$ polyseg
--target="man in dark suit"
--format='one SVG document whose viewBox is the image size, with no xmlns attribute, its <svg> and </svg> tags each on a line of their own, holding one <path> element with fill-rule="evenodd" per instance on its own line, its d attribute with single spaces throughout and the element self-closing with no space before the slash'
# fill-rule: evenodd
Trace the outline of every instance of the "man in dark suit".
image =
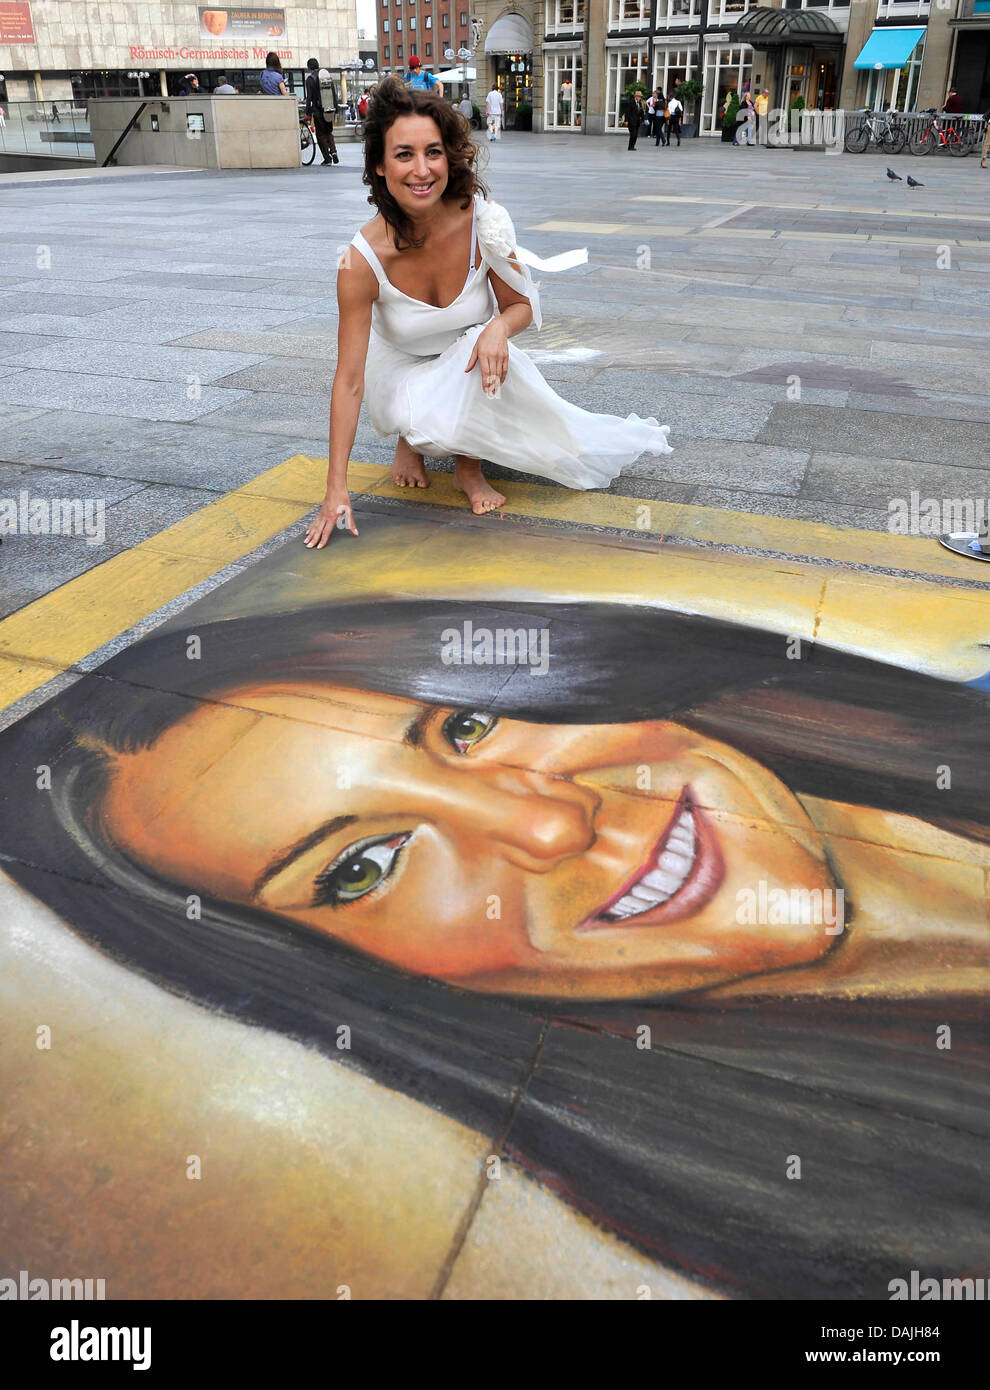
<svg viewBox="0 0 990 1390">
<path fill-rule="evenodd" d="M 628 150 L 635 150 L 640 127 L 644 117 L 644 107 L 641 93 L 637 88 L 627 101 L 624 108 L 624 117 L 629 130 L 629 137 Z"/>
<path fill-rule="evenodd" d="M 333 110 L 328 114 L 324 107 L 319 75 L 319 61 L 315 58 L 310 58 L 307 63 L 307 73 L 305 81 L 306 114 L 312 116 L 316 138 L 323 157 L 322 165 L 339 164 L 339 157 L 336 149 L 332 121 L 337 106 L 336 87 L 331 83 L 329 91 Z"/>
</svg>

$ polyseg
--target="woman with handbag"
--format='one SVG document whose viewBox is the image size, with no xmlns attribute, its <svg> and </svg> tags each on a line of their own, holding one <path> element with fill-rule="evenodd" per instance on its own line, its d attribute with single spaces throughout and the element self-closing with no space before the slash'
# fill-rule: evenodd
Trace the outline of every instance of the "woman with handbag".
<svg viewBox="0 0 990 1390">
<path fill-rule="evenodd" d="M 666 97 L 662 91 L 658 91 L 654 98 L 654 116 L 652 133 L 655 137 L 655 145 L 668 145 L 668 137 L 666 131 L 666 125 L 668 112 Z"/>
<path fill-rule="evenodd" d="M 754 136 L 756 124 L 756 112 L 750 92 L 746 90 L 742 96 L 736 118 L 736 130 L 733 143 L 737 145 L 747 144 L 751 146 L 755 144 Z"/>
</svg>

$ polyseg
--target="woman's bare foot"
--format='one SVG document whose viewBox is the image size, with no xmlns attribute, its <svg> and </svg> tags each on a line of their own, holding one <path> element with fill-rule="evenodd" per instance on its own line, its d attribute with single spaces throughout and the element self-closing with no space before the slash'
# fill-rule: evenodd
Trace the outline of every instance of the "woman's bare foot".
<svg viewBox="0 0 990 1390">
<path fill-rule="evenodd" d="M 454 476 L 454 487 L 465 493 L 475 514 L 480 515 L 499 508 L 506 502 L 505 496 L 493 488 L 483 477 L 480 460 L 457 457 L 455 461 Z"/>
<path fill-rule="evenodd" d="M 426 474 L 422 455 L 415 452 L 404 438 L 400 437 L 397 444 L 395 456 L 392 467 L 392 481 L 399 486 L 409 486 L 425 488 L 430 485 Z"/>
</svg>

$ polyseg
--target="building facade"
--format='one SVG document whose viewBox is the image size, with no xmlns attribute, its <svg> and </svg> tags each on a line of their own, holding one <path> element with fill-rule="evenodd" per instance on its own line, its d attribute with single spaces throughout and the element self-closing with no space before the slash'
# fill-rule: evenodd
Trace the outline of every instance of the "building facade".
<svg viewBox="0 0 990 1390">
<path fill-rule="evenodd" d="M 218 74 L 224 73 L 241 92 L 256 91 L 268 51 L 278 52 L 290 86 L 300 92 L 307 58 L 314 57 L 331 70 L 357 57 L 359 40 L 354 0 L 310 0 L 301 4 L 215 8 L 193 3 L 131 3 L 127 0 L 101 5 L 85 0 L 3 0 L 0 8 L 0 103 L 34 101 L 81 104 L 86 98 L 177 94 L 184 75 L 195 72 L 205 90 L 211 90 Z"/>
<path fill-rule="evenodd" d="M 414 55 L 419 58 L 423 68 L 437 73 L 458 65 L 456 61 L 452 64 L 444 55 L 447 50 L 457 51 L 470 44 L 470 16 L 476 12 L 466 0 L 377 0 L 378 57 L 380 70 L 402 72 L 408 70 L 409 60 Z"/>
<path fill-rule="evenodd" d="M 690 77 L 702 84 L 702 96 L 686 105 L 686 118 L 702 136 L 720 133 L 719 111 L 731 89 L 769 90 L 771 108 L 790 107 L 797 97 L 808 107 L 852 109 L 874 105 L 907 110 L 941 107 L 952 86 L 957 88 L 967 113 L 990 110 L 990 0 L 776 0 L 758 7 L 754 0 L 508 0 L 477 0 L 467 19 L 477 19 L 480 36 L 474 56 L 478 91 L 496 81 L 503 90 L 509 115 L 521 101 L 531 104 L 534 130 L 607 134 L 620 132 L 623 94 L 633 81 L 667 92 Z M 447 4 L 447 0 L 388 0 L 380 12 L 407 15 Z M 781 12 L 754 23 L 756 8 Z M 436 58 L 418 48 L 423 65 L 437 67 Z"/>
</svg>

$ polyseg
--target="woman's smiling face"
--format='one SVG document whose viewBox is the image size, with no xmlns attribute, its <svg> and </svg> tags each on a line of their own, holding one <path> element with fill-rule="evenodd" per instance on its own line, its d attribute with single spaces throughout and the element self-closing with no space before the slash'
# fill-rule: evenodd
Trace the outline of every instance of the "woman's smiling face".
<svg viewBox="0 0 990 1390">
<path fill-rule="evenodd" d="M 823 925 L 751 925 L 739 906 L 744 890 L 822 890 L 835 886 L 819 836 L 799 802 L 776 776 L 732 748 L 667 720 L 605 725 L 537 724 L 387 695 L 300 683 L 238 687 L 164 731 L 150 748 L 117 757 L 103 809 L 104 826 L 125 851 L 190 890 L 248 904 L 306 925 L 398 967 L 480 991 L 592 998 L 641 997 L 699 987 L 815 960 L 836 944 Z"/>
</svg>

